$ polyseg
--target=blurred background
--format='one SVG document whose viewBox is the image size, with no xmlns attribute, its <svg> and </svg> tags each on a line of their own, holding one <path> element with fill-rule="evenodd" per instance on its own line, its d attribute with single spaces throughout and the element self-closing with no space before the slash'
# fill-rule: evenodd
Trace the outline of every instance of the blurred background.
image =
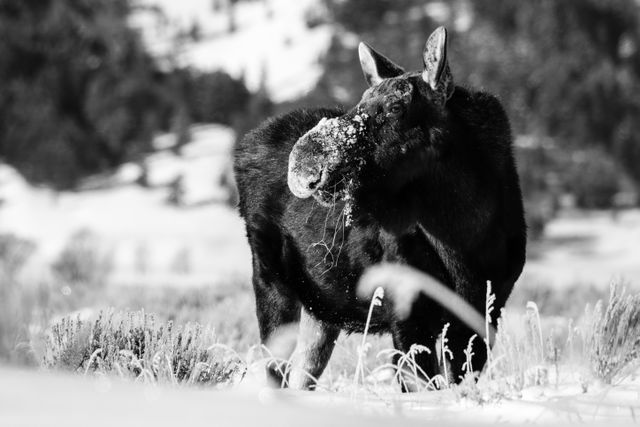
<svg viewBox="0 0 640 427">
<path fill-rule="evenodd" d="M 450 31 L 449 59 L 456 84 L 484 89 L 499 96 L 511 119 L 529 226 L 529 260 L 510 303 L 516 307 L 533 298 L 547 315 L 578 316 L 586 303 L 606 293 L 611 279 L 622 279 L 632 287 L 640 283 L 640 25 L 640 2 L 636 0 L 471 0 L 431 1 L 403 0 L 0 0 L 0 360 L 31 364 L 41 364 L 45 346 L 37 339 L 60 315 L 91 316 L 104 307 L 154 311 L 162 320 L 196 321 L 214 325 L 219 341 L 244 348 L 257 341 L 250 282 L 251 262 L 243 225 L 234 207 L 237 201 L 230 156 L 235 141 L 266 118 L 301 106 L 354 106 L 365 88 L 357 53 L 358 42 L 365 41 L 409 70 L 422 68 L 421 53 L 427 36 L 440 24 Z"/>
</svg>

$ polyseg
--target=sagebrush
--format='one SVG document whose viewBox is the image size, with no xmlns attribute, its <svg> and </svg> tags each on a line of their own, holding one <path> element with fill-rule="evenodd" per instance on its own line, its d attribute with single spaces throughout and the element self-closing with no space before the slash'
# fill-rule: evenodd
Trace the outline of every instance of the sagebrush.
<svg viewBox="0 0 640 427">
<path fill-rule="evenodd" d="M 154 315 L 143 312 L 119 312 L 109 311 L 100 313 L 96 319 L 90 322 L 66 316 L 53 326 L 47 337 L 43 365 L 48 368 L 85 372 L 98 372 L 142 380 L 207 385 L 229 385 L 238 382 L 245 373 L 246 367 L 242 359 L 230 348 L 217 342 L 214 331 L 197 323 L 189 323 L 183 326 L 175 326 L 171 321 L 164 323 L 157 322 Z"/>
</svg>

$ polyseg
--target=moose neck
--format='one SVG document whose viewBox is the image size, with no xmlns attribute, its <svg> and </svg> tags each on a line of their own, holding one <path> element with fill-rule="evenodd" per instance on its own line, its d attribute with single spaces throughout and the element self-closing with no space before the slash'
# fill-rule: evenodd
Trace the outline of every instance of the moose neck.
<svg viewBox="0 0 640 427">
<path fill-rule="evenodd" d="M 407 157 L 407 161 L 382 176 L 377 187 L 363 190 L 360 194 L 360 206 L 363 214 L 392 234 L 400 235 L 414 229 L 419 225 L 432 238 L 444 245 L 460 251 L 468 251 L 478 244 L 478 240 L 484 237 L 481 231 L 487 229 L 495 208 L 492 197 L 493 191 L 486 183 L 480 182 L 468 157 L 455 152 L 463 148 L 453 140 L 443 142 L 451 145 L 448 153 L 440 155 L 431 151 L 425 151 Z"/>
</svg>

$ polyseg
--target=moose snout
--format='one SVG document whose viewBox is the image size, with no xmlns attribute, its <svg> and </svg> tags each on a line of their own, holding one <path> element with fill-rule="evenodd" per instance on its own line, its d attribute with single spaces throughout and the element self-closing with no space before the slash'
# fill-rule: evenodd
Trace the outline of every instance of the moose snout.
<svg viewBox="0 0 640 427">
<path fill-rule="evenodd" d="M 320 122 L 301 137 L 297 141 L 292 148 L 289 157 L 287 182 L 290 190 L 296 197 L 307 198 L 311 196 L 324 186 L 330 173 L 341 160 L 342 156 L 339 148 L 335 140 L 336 119 L 329 119 L 323 118 Z"/>
</svg>

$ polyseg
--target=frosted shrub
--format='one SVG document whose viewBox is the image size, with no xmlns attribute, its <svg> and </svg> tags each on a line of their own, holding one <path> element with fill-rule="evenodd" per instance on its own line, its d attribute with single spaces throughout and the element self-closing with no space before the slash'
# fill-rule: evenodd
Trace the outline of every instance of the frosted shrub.
<svg viewBox="0 0 640 427">
<path fill-rule="evenodd" d="M 103 312 L 92 322 L 66 317 L 52 327 L 47 338 L 43 366 L 53 369 L 64 369 L 82 373 L 97 372 L 122 376 L 144 381 L 212 385 L 233 385 L 242 378 L 246 369 L 244 361 L 229 347 L 217 343 L 212 330 L 195 323 L 188 323 L 181 327 L 171 323 L 157 324 L 154 315 L 140 312 Z"/>
<path fill-rule="evenodd" d="M 606 305 L 600 300 L 589 314 L 586 326 L 586 338 L 585 342 L 591 368 L 594 374 L 608 384 L 612 383 L 624 377 L 626 370 L 640 358 L 640 294 L 627 295 L 625 289 L 614 283 L 611 287 L 609 301 Z"/>
</svg>

